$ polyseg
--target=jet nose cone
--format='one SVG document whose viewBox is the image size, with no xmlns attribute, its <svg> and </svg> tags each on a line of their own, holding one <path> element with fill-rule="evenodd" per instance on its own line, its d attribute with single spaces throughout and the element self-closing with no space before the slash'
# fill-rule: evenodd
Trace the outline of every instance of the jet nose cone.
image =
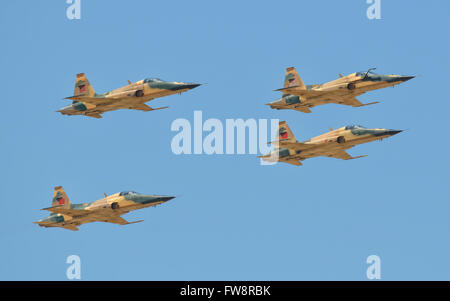
<svg viewBox="0 0 450 301">
<path fill-rule="evenodd" d="M 152 195 L 154 196 L 149 196 L 149 198 L 153 201 L 162 202 L 166 202 L 175 198 L 175 196 L 170 196 L 156 195 Z"/>
<path fill-rule="evenodd" d="M 411 79 L 415 78 L 415 76 L 402 76 L 402 80 L 405 82 L 410 80 Z"/>
<path fill-rule="evenodd" d="M 174 196 L 158 196 L 156 201 L 159 202 L 164 203 L 171 200 L 175 198 Z"/>
<path fill-rule="evenodd" d="M 164 203 L 176 197 L 173 196 L 169 196 L 151 195 L 142 195 L 137 201 L 144 204 L 155 203 Z"/>
<path fill-rule="evenodd" d="M 175 198 L 174 196 L 162 196 L 159 198 L 162 202 L 166 202 L 171 200 Z"/>
<path fill-rule="evenodd" d="M 402 132 L 402 130 L 387 130 L 386 133 L 386 135 L 393 136 L 397 134 Z"/>
<path fill-rule="evenodd" d="M 400 76 L 400 81 L 405 82 L 410 80 L 416 77 L 414 76 Z"/>
<path fill-rule="evenodd" d="M 184 84 L 184 88 L 187 89 L 193 89 L 200 86 L 202 84 Z"/>
</svg>

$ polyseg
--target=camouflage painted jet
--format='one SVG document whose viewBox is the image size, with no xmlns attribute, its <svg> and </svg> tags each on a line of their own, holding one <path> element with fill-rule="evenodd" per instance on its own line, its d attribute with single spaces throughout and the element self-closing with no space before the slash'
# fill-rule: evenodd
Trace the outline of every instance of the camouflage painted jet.
<svg viewBox="0 0 450 301">
<path fill-rule="evenodd" d="M 73 101 L 72 105 L 63 108 L 57 111 L 65 115 L 83 115 L 96 118 L 102 118 L 101 114 L 108 111 L 123 109 L 131 109 L 143 111 L 149 111 L 163 109 L 168 107 L 152 108 L 144 103 L 157 98 L 175 94 L 179 94 L 200 86 L 200 84 L 195 84 L 179 82 L 168 82 L 155 78 L 148 78 L 132 83 L 128 81 L 129 85 L 101 94 L 96 94 L 93 88 L 90 84 L 84 73 L 76 74 L 76 79 L 74 95 L 66 98 Z"/>
<path fill-rule="evenodd" d="M 128 222 L 120 216 L 129 212 L 135 210 L 158 205 L 166 202 L 176 197 L 170 196 L 146 195 L 137 193 L 132 191 L 126 191 L 107 196 L 106 193 L 104 198 L 90 203 L 72 204 L 61 186 L 54 188 L 52 207 L 42 209 L 50 212 L 50 216 L 35 223 L 42 227 L 59 227 L 75 231 L 78 230 L 77 226 L 88 223 L 100 221 L 122 225 L 126 225 L 140 222 L 143 220 Z"/>
<path fill-rule="evenodd" d="M 389 75 L 378 75 L 372 72 L 375 68 L 370 69 L 364 72 L 358 72 L 343 76 L 339 74 L 340 78 L 323 84 L 313 85 L 305 85 L 299 76 L 294 67 L 286 68 L 286 74 L 284 84 L 284 88 L 276 90 L 283 92 L 282 98 L 267 104 L 273 109 L 291 109 L 307 113 L 311 113 L 310 108 L 329 103 L 333 103 L 359 107 L 377 103 L 373 102 L 365 104 L 361 103 L 356 97 L 370 91 L 397 85 L 415 77 L 413 76 Z"/>
<path fill-rule="evenodd" d="M 278 128 L 279 134 L 277 141 L 272 142 L 275 147 L 274 151 L 267 155 L 260 156 L 264 161 L 273 162 L 283 162 L 299 166 L 302 165 L 301 161 L 310 158 L 322 156 L 346 160 L 364 157 L 367 155 L 361 156 L 353 157 L 345 151 L 357 145 L 377 140 L 381 140 L 393 136 L 403 131 L 397 130 L 371 128 L 367 128 L 357 125 L 351 125 L 334 130 L 330 129 L 330 132 L 326 133 L 303 142 L 298 142 L 285 121 L 281 121 Z"/>
</svg>

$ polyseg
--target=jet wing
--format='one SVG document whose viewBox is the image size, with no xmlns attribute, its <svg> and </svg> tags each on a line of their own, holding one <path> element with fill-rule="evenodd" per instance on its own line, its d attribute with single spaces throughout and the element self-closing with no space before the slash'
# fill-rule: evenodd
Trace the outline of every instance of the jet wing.
<svg viewBox="0 0 450 301">
<path fill-rule="evenodd" d="M 373 102 L 365 104 L 362 103 L 352 95 L 347 95 L 349 96 L 336 96 L 331 98 L 340 104 L 349 105 L 355 107 L 359 107 L 374 104 L 379 102 Z M 360 95 L 362 94 L 357 94 Z"/>
<path fill-rule="evenodd" d="M 334 102 L 340 104 L 349 105 L 355 107 L 359 107 L 374 104 L 379 102 L 373 102 L 365 104 L 361 103 L 356 97 L 365 93 L 365 91 L 358 90 L 354 91 L 326 91 L 308 90 L 302 89 L 298 87 L 290 87 L 286 88 L 276 90 L 280 91 L 294 95 L 301 96 L 308 100 L 320 99 L 329 101 Z"/>
<path fill-rule="evenodd" d="M 100 105 L 107 104 L 112 104 L 114 103 L 123 101 L 127 99 L 130 99 L 131 97 L 124 93 L 120 94 L 117 94 L 113 96 L 107 97 L 92 97 L 80 95 L 81 96 L 72 96 L 64 98 L 72 100 L 86 103 L 98 106 Z M 151 97 L 147 96 L 140 98 L 140 101 L 142 101 L 146 102 L 151 100 L 155 98 L 154 94 Z"/>
<path fill-rule="evenodd" d="M 115 102 L 121 101 L 125 98 L 119 97 L 110 97 L 106 98 L 102 97 L 97 97 L 77 96 L 72 96 L 64 99 L 69 99 L 86 103 L 98 106 L 105 104 L 111 104 Z M 145 111 L 150 111 L 164 109 L 169 107 L 166 106 L 157 108 L 153 108 L 149 106 L 144 103 L 138 103 L 136 104 L 127 104 L 119 105 L 120 108 L 132 109 L 136 110 Z M 87 113 L 86 116 L 97 118 L 102 118 L 101 114 L 97 113 Z M 145 101 L 153 100 L 152 99 L 145 99 Z"/>
<path fill-rule="evenodd" d="M 153 108 L 143 103 L 142 104 L 138 104 L 130 106 L 127 108 L 131 109 L 143 111 L 150 111 L 163 109 L 168 108 L 168 106 L 156 108 Z"/>
<path fill-rule="evenodd" d="M 103 221 L 115 224 L 124 225 L 128 223 L 125 219 L 119 216 L 109 216 Z"/>
<path fill-rule="evenodd" d="M 144 220 L 132 221 L 134 222 L 129 222 L 120 216 L 118 215 L 111 215 L 113 216 L 108 216 L 107 218 L 103 220 L 105 222 L 122 225 L 126 225 L 136 223 L 141 222 Z"/>
<path fill-rule="evenodd" d="M 338 150 L 326 155 L 328 157 L 345 160 L 357 159 L 358 158 L 366 157 L 367 155 L 360 156 L 354 157 L 353 157 L 344 150 Z"/>
</svg>

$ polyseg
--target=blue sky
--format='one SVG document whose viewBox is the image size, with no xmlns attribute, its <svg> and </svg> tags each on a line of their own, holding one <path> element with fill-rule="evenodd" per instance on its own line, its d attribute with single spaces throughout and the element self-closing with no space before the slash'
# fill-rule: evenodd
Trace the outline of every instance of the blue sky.
<svg viewBox="0 0 450 301">
<path fill-rule="evenodd" d="M 450 106 L 446 90 L 449 80 L 448 1 L 382 1 L 382 20 L 369 20 L 366 16 L 367 5 L 364 0 L 342 1 L 82 1 L 81 20 L 67 20 L 65 0 L 51 1 L 5 1 L 0 12 L 2 106 L 0 122 L 0 217 L 1 223 L 0 280 L 66 280 L 66 257 L 75 253 L 82 259 L 82 280 L 366 280 L 367 256 L 380 255 L 383 280 L 450 280 L 448 231 L 450 227 L 448 135 L 446 129 Z M 369 157 L 350 161 L 321 158 L 306 160 L 301 168 L 289 165 L 261 166 L 255 155 L 174 155 L 171 151 L 171 122 L 177 118 L 193 119 L 193 110 L 203 110 L 203 118 L 277 118 L 287 121 L 299 141 L 347 124 L 409 130 L 390 139 L 354 147 L 349 153 Z M 338 75 L 377 67 L 377 72 L 417 75 L 415 79 L 397 87 L 380 90 L 358 97 L 362 102 L 381 101 L 376 105 L 360 108 L 332 105 L 315 107 L 312 114 L 271 110 L 264 104 L 281 96 L 273 89 L 282 88 L 285 67 L 295 66 L 306 84 L 319 83 L 335 79 Z M 75 75 L 84 71 L 97 92 L 104 92 L 146 77 L 159 77 L 167 80 L 208 83 L 190 92 L 153 101 L 151 106 L 170 105 L 168 110 L 145 112 L 123 110 L 106 113 L 103 119 L 63 116 L 54 112 L 68 102 L 62 98 L 72 95 Z M 53 186 L 63 185 L 72 203 L 91 201 L 122 190 L 134 190 L 145 193 L 180 196 L 162 206 L 134 212 L 123 216 L 129 220 L 146 219 L 143 223 L 126 226 L 98 223 L 83 225 L 78 232 L 41 228 L 31 223 L 46 216 L 40 209 L 50 206 Z"/>
</svg>

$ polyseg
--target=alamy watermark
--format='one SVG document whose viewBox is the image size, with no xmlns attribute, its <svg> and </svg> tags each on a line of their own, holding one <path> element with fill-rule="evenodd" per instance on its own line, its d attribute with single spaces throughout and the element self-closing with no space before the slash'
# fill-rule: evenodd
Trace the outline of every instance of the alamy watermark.
<svg viewBox="0 0 450 301">
<path fill-rule="evenodd" d="M 69 20 L 77 19 L 81 19 L 81 0 L 66 0 L 66 3 L 69 4 L 69 5 L 66 10 L 66 15 Z"/>
<path fill-rule="evenodd" d="M 370 5 L 369 6 L 367 9 L 366 14 L 368 19 L 372 20 L 377 19 L 377 20 L 381 19 L 381 0 L 366 0 L 366 3 Z"/>
<path fill-rule="evenodd" d="M 183 118 L 179 118 L 173 121 L 171 125 L 171 131 L 177 132 L 171 142 L 171 150 L 175 155 L 185 154 L 189 155 L 193 154 L 197 155 L 204 154 L 210 155 L 215 154 L 220 155 L 225 154 L 229 155 L 234 154 L 268 154 L 274 148 L 269 145 L 269 141 L 276 141 L 278 134 L 277 132 L 279 119 L 270 119 L 270 140 L 268 139 L 269 119 L 255 119 L 251 118 L 246 120 L 240 119 L 226 119 L 225 124 L 220 120 L 214 118 L 203 120 L 202 111 L 194 111 L 194 116 L 193 127 L 189 120 Z M 271 165 L 277 162 L 268 162 L 260 160 L 262 165 Z M 206 131 L 207 135 L 203 136 Z"/>
<path fill-rule="evenodd" d="M 71 255 L 67 257 L 66 262 L 66 263 L 71 265 L 66 269 L 66 275 L 67 279 L 72 280 L 80 280 L 81 278 L 81 260 L 79 256 L 75 255 Z"/>
<path fill-rule="evenodd" d="M 369 266 L 366 271 L 366 275 L 369 280 L 380 280 L 381 278 L 381 260 L 379 256 L 377 255 L 371 255 L 367 257 L 366 262 Z"/>
</svg>

